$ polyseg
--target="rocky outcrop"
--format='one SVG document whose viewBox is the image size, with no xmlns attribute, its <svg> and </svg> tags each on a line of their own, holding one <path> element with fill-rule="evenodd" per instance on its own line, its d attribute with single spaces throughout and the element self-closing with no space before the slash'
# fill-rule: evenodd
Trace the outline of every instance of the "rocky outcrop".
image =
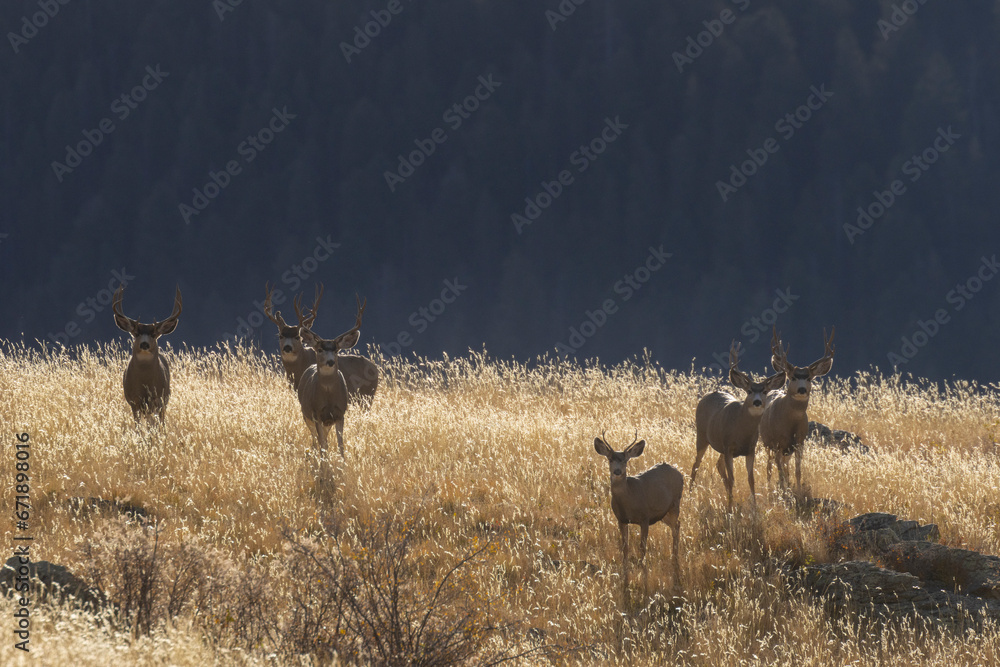
<svg viewBox="0 0 1000 667">
<path fill-rule="evenodd" d="M 68 601 L 96 610 L 105 604 L 105 596 L 99 591 L 91 588 L 81 579 L 70 572 L 66 567 L 46 561 L 30 562 L 22 566 L 19 557 L 15 556 L 8 559 L 0 572 L 0 594 L 23 596 L 23 592 L 15 587 L 26 579 L 29 583 L 29 592 L 34 601 L 41 603 L 52 601 L 62 604 Z"/>
<path fill-rule="evenodd" d="M 903 541 L 922 541 L 937 542 L 940 537 L 939 528 L 934 524 L 921 525 L 916 521 L 899 520 L 895 515 L 885 513 L 868 513 L 856 517 L 847 522 L 850 528 L 849 539 L 851 548 L 872 551 L 879 554 L 893 544 Z"/>
<path fill-rule="evenodd" d="M 844 453 L 855 453 L 866 455 L 870 454 L 870 449 L 859 436 L 851 432 L 837 429 L 832 429 L 821 423 L 809 420 L 807 437 L 814 444 L 826 447 L 837 447 Z"/>
<path fill-rule="evenodd" d="M 1000 621 L 1000 558 L 938 544 L 939 531 L 936 525 L 902 520 L 891 514 L 872 513 L 858 516 L 846 523 L 842 538 L 849 553 L 862 552 L 874 560 L 853 560 L 839 563 L 804 566 L 791 575 L 792 582 L 802 589 L 821 597 L 829 612 L 836 615 L 852 614 L 885 618 L 909 616 L 954 629 L 975 626 L 985 618 Z"/>
<path fill-rule="evenodd" d="M 881 556 L 882 563 L 896 571 L 909 573 L 924 582 L 935 584 L 954 592 L 1000 602 L 1000 558 L 981 554 L 974 551 L 925 542 L 906 541 L 891 545 Z"/>
</svg>

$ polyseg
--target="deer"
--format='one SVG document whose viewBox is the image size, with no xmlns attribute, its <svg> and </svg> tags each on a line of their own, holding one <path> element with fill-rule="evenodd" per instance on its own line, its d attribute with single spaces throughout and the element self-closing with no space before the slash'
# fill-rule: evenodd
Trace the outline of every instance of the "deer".
<svg viewBox="0 0 1000 667">
<path fill-rule="evenodd" d="M 669 525 L 672 531 L 672 551 L 675 585 L 680 581 L 679 558 L 679 514 L 683 488 L 683 474 L 668 463 L 661 463 L 635 476 L 627 476 L 627 465 L 629 460 L 642 454 L 645 446 L 645 440 L 638 440 L 637 430 L 633 442 L 621 452 L 615 451 L 607 442 L 603 433 L 593 441 L 597 453 L 608 458 L 610 473 L 611 507 L 619 526 L 624 571 L 629 554 L 628 541 L 628 524 L 636 524 L 640 526 L 639 563 L 644 561 L 649 526 L 661 521 Z"/>
<path fill-rule="evenodd" d="M 165 321 L 143 324 L 124 315 L 122 308 L 124 285 L 120 285 L 113 296 L 112 307 L 115 324 L 133 337 L 132 354 L 123 376 L 124 395 L 137 422 L 142 416 L 156 416 L 163 423 L 170 394 L 170 375 L 168 362 L 160 355 L 157 341 L 158 337 L 174 332 L 182 309 L 181 290 L 177 286 L 172 314 Z"/>
<path fill-rule="evenodd" d="M 716 391 L 708 394 L 700 399 L 696 409 L 696 457 L 691 474 L 691 485 L 693 486 L 700 463 L 709 445 L 721 455 L 716 466 L 727 491 L 728 510 L 732 510 L 734 475 L 734 457 L 745 457 L 752 503 L 756 503 L 754 478 L 754 464 L 758 439 L 758 427 L 764 408 L 764 400 L 769 392 L 781 387 L 785 380 L 785 372 L 780 372 L 759 382 L 737 368 L 742 347 L 734 340 L 731 346 L 729 379 L 733 386 L 746 392 L 746 398 L 742 401 L 726 391 Z"/>
<path fill-rule="evenodd" d="M 825 351 L 824 356 L 806 367 L 798 367 L 786 361 L 789 347 L 783 348 L 775 326 L 772 338 L 772 365 L 775 370 L 782 371 L 787 379 L 787 384 L 783 393 L 769 396 L 760 423 L 760 437 L 768 454 L 767 477 L 770 486 L 772 465 L 776 460 L 779 476 L 779 486 L 787 488 L 787 463 L 794 453 L 796 466 L 796 488 L 801 488 L 801 465 L 804 441 L 808 432 L 807 409 L 814 379 L 828 374 L 832 367 L 834 351 L 833 340 L 835 327 L 827 339 L 825 329 L 823 333 Z"/>
<path fill-rule="evenodd" d="M 340 457 L 345 458 L 343 439 L 344 416 L 348 406 L 348 390 L 344 376 L 339 367 L 340 351 L 354 346 L 359 339 L 361 322 L 366 305 L 358 296 L 356 321 L 353 328 L 333 339 L 322 339 L 308 328 L 301 328 L 300 332 L 303 342 L 314 350 L 316 362 L 305 370 L 299 381 L 297 392 L 302 414 L 315 440 L 319 446 L 321 464 L 325 464 L 328 434 L 331 426 L 335 426 Z"/>
<path fill-rule="evenodd" d="M 316 363 L 316 352 L 311 348 L 303 345 L 300 334 L 301 329 L 311 329 L 317 316 L 318 307 L 325 288 L 321 285 L 317 286 L 313 307 L 304 314 L 301 309 L 301 293 L 292 301 L 298 322 L 297 326 L 291 326 L 284 321 L 279 311 L 273 311 L 272 305 L 273 289 L 266 283 L 264 309 L 265 315 L 277 326 L 283 366 L 288 380 L 296 391 L 302 376 L 307 368 Z M 378 367 L 369 360 L 359 356 L 347 355 L 340 355 L 339 367 L 346 380 L 349 400 L 365 399 L 365 404 L 369 406 L 375 395 L 379 382 Z"/>
</svg>

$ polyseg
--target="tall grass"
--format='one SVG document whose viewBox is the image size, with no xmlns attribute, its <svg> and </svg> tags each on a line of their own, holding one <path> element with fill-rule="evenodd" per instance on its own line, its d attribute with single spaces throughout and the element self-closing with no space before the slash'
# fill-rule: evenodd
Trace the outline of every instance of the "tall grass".
<svg viewBox="0 0 1000 667">
<path fill-rule="evenodd" d="M 21 431 L 30 433 L 33 557 L 57 562 L 119 594 L 127 590 L 121 554 L 141 554 L 157 532 L 157 588 L 143 632 L 118 609 L 96 616 L 61 608 L 35 609 L 31 656 L 48 664 L 231 664 L 284 662 L 306 653 L 316 662 L 380 660 L 348 609 L 347 573 L 390 566 L 359 547 L 358 536 L 388 523 L 407 526 L 381 552 L 397 545 L 398 597 L 412 605 L 414 619 L 434 606 L 439 626 L 476 634 L 454 658 L 474 663 L 517 656 L 516 662 L 544 664 L 986 664 L 1000 660 L 1000 629 L 958 636 L 925 632 L 905 622 L 876 634 L 824 614 L 821 606 L 788 590 L 774 564 L 830 561 L 829 524 L 863 512 L 884 511 L 939 525 L 943 542 L 1000 556 L 1000 393 L 996 386 L 933 383 L 867 374 L 827 379 L 810 400 L 810 418 L 859 433 L 875 452 L 869 457 L 812 447 L 805 453 L 803 477 L 810 494 L 846 504 L 838 520 L 803 518 L 768 491 L 759 456 L 757 509 L 738 465 L 734 514 L 726 514 L 724 488 L 709 458 L 695 488 L 686 487 L 681 512 L 681 582 L 671 580 L 669 529 L 651 527 L 645 586 L 638 576 L 623 591 L 617 529 L 610 510 L 606 464 L 593 451 L 593 438 L 604 430 L 612 444 L 628 443 L 636 429 L 648 444 L 633 473 L 664 460 L 688 475 L 694 456 L 694 410 L 699 396 L 725 385 L 696 371 L 670 371 L 645 358 L 610 368 L 543 359 L 527 364 L 491 359 L 484 352 L 457 359 L 378 359 L 384 379 L 370 410 L 349 409 L 345 431 L 346 462 L 333 453 L 332 485 L 324 488 L 311 476 L 311 442 L 296 399 L 274 357 L 249 348 L 169 350 L 173 390 L 164 426 L 135 423 L 122 396 L 121 378 L 129 353 L 118 345 L 76 348 L 68 355 L 4 344 L 0 349 L 0 429 L 7 441 L 0 466 L 2 516 L 13 515 L 13 437 Z M 96 497 L 146 509 L 157 525 L 122 524 L 114 510 L 82 510 L 71 499 Z M 0 645 L 0 663 L 29 664 L 7 640 Z M 442 580 L 458 564 L 457 587 L 435 598 Z M 3 544 L 13 545 L 13 520 L 0 523 Z M 9 618 L 13 603 L 0 600 L 0 617 Z"/>
</svg>

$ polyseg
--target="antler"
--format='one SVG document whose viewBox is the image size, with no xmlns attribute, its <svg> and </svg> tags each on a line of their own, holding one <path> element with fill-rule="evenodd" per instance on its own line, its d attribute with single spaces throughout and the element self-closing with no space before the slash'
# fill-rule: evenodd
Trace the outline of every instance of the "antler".
<svg viewBox="0 0 1000 667">
<path fill-rule="evenodd" d="M 312 307 L 308 312 L 307 317 L 302 320 L 303 324 L 308 328 L 311 328 L 315 320 L 318 313 L 318 307 L 324 292 L 324 286 L 321 282 L 316 288 L 314 303 Z"/>
<path fill-rule="evenodd" d="M 273 291 L 268 282 L 265 283 L 266 296 L 264 306 L 264 313 L 274 324 L 282 328 L 287 326 L 281 316 L 280 311 L 272 312 L 272 299 Z"/>
<path fill-rule="evenodd" d="M 638 441 L 638 435 L 637 430 L 636 428 L 633 441 L 629 445 L 626 449 L 627 449 L 633 445 Z"/>
<path fill-rule="evenodd" d="M 730 350 L 730 372 L 735 370 L 739 372 L 738 366 L 739 360 L 739 355 L 741 354 L 742 348 L 741 344 L 734 339 L 732 342 Z"/>
<path fill-rule="evenodd" d="M 360 329 L 363 314 L 366 307 L 367 299 L 362 303 L 358 294 L 356 292 L 357 310 L 355 329 Z"/>
<path fill-rule="evenodd" d="M 117 317 L 133 322 L 135 321 L 125 315 L 122 310 L 123 293 L 124 289 L 124 284 L 121 284 L 115 292 L 113 298 L 112 306 L 113 314 Z"/>
<path fill-rule="evenodd" d="M 116 325 L 122 330 L 133 334 L 139 322 L 124 315 L 122 309 L 123 291 L 125 286 L 122 283 L 115 292 L 113 297 L 112 306 L 113 313 Z"/>
<path fill-rule="evenodd" d="M 826 338 L 825 329 L 824 327 L 823 333 L 825 346 L 825 357 L 829 358 L 833 358 L 834 352 L 833 339 L 835 331 L 835 326 L 831 328 L 831 333 L 829 339 Z"/>
<path fill-rule="evenodd" d="M 787 346 L 783 349 L 776 327 L 773 327 L 773 332 L 771 344 L 772 358 L 771 363 L 775 371 L 780 372 L 786 372 L 788 368 L 787 353 L 791 346 Z"/>
<path fill-rule="evenodd" d="M 176 286 L 175 299 L 173 310 L 170 316 L 164 320 L 156 323 L 156 326 L 161 326 L 171 322 L 175 322 L 179 317 L 182 311 L 182 298 L 179 286 Z"/>
<path fill-rule="evenodd" d="M 177 325 L 179 316 L 182 311 L 182 301 L 181 292 L 178 285 L 176 288 L 174 306 L 171 315 L 163 321 L 156 322 L 153 324 L 156 335 L 161 335 L 171 333 Z"/>
</svg>

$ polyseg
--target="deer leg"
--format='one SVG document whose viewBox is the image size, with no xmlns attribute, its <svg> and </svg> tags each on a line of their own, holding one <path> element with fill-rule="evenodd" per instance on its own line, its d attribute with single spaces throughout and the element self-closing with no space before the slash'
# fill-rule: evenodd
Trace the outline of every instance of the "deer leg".
<svg viewBox="0 0 1000 667">
<path fill-rule="evenodd" d="M 801 443 L 798 448 L 795 452 L 796 476 L 796 487 L 801 490 L 801 465 L 802 457 L 803 453 Z"/>
<path fill-rule="evenodd" d="M 620 540 L 621 551 L 622 551 L 623 562 L 628 558 L 628 524 L 626 523 L 619 522 Z"/>
<path fill-rule="evenodd" d="M 335 425 L 339 452 L 342 458 L 342 460 L 345 456 L 343 441 L 343 432 L 344 422 L 343 418 L 334 423 Z"/>
<path fill-rule="evenodd" d="M 788 485 L 788 474 L 787 467 L 790 456 L 783 454 L 779 454 L 778 457 L 779 481 L 780 485 L 783 490 L 787 489 Z"/>
<path fill-rule="evenodd" d="M 695 480 L 696 474 L 702 460 L 708 448 L 709 444 L 704 438 L 699 436 L 696 443 L 696 457 L 691 474 L 691 484 L 693 485 Z"/>
<path fill-rule="evenodd" d="M 732 499 L 734 482 L 733 461 L 732 457 L 727 455 L 721 455 L 717 464 L 717 468 L 723 479 L 727 494 L 728 507 L 731 511 L 732 505 Z"/>
<path fill-rule="evenodd" d="M 754 470 L 755 454 L 752 453 L 746 456 L 746 465 L 749 485 L 751 493 L 751 499 L 754 504 L 756 503 L 755 494 L 755 485 Z"/>
<path fill-rule="evenodd" d="M 768 449 L 767 452 L 767 476 L 768 488 L 771 489 L 772 468 L 774 461 L 774 455 L 772 450 Z"/>
<path fill-rule="evenodd" d="M 680 531 L 679 512 L 673 512 L 666 516 L 665 521 L 670 527 L 672 531 L 672 555 L 674 574 L 674 583 L 675 587 L 680 587 L 679 546 Z"/>
<path fill-rule="evenodd" d="M 649 524 L 647 522 L 640 524 L 640 534 L 639 557 L 639 562 L 644 562 L 646 551 Z"/>
<path fill-rule="evenodd" d="M 327 428 L 321 422 L 315 422 L 313 428 L 317 436 L 319 448 L 319 453 L 321 464 L 325 463 L 327 458 Z"/>
</svg>

